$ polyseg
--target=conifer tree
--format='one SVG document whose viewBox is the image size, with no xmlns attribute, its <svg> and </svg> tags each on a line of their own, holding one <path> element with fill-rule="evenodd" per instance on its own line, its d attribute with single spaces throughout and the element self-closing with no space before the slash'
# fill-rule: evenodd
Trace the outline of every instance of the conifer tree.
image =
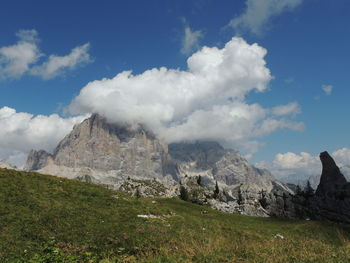
<svg viewBox="0 0 350 263">
<path fill-rule="evenodd" d="M 213 198 L 215 198 L 215 200 L 218 196 L 220 192 L 218 185 L 218 184 L 217 180 L 216 182 Z"/>
<path fill-rule="evenodd" d="M 310 197 L 314 195 L 314 190 L 311 185 L 310 181 L 308 179 L 306 189 L 305 188 L 305 193 L 306 197 Z"/>
<path fill-rule="evenodd" d="M 185 201 L 188 201 L 189 199 L 189 195 L 187 189 L 183 186 L 181 186 L 180 189 L 180 198 Z"/>
<path fill-rule="evenodd" d="M 200 174 L 197 179 L 197 184 L 200 185 L 201 185 L 201 181 L 202 181 Z"/>
</svg>

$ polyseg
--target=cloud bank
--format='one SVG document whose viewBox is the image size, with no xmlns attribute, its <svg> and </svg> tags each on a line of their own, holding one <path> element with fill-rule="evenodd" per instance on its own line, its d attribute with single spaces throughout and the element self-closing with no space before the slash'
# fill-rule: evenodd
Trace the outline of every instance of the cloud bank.
<svg viewBox="0 0 350 263">
<path fill-rule="evenodd" d="M 244 12 L 239 16 L 234 18 L 229 22 L 228 26 L 229 26 L 236 30 L 236 32 L 240 33 L 248 31 L 249 32 L 256 35 L 260 35 L 264 33 L 270 22 L 272 18 L 281 14 L 284 12 L 294 10 L 297 6 L 301 4 L 303 0 L 246 0 L 246 8 Z"/>
<path fill-rule="evenodd" d="M 18 42 L 13 45 L 2 47 L 0 47 L 0 79 L 14 79 L 19 78 L 25 74 L 38 76 L 44 79 L 50 79 L 88 63 L 92 61 L 88 52 L 89 48 L 89 43 L 79 46 L 72 49 L 71 53 L 65 56 L 50 55 L 48 60 L 39 64 L 39 59 L 45 56 L 40 50 L 38 44 L 40 41 L 36 30 L 21 30 L 15 34 L 18 38 Z"/>
<path fill-rule="evenodd" d="M 32 149 L 44 149 L 50 151 L 52 151 L 57 144 L 63 137 L 69 133 L 74 125 L 81 122 L 86 116 L 73 117 L 69 118 L 62 118 L 55 114 L 47 116 L 42 115 L 34 116 L 32 114 L 21 112 L 16 112 L 16 110 L 8 107 L 0 108 L 0 160 L 5 160 L 10 163 L 19 166 L 23 165 L 28 153 Z"/>
<path fill-rule="evenodd" d="M 131 71 L 121 72 L 111 79 L 96 80 L 87 84 L 74 99 L 68 108 L 69 112 L 73 114 L 83 114 L 97 112 L 107 117 L 110 121 L 120 123 L 142 123 L 167 142 L 199 140 L 216 140 L 229 146 L 252 152 L 258 150 L 259 144 L 254 138 L 260 137 L 280 129 L 290 129 L 299 131 L 303 129 L 303 123 L 291 120 L 292 116 L 300 111 L 299 105 L 295 103 L 280 105 L 272 109 L 264 108 L 258 104 L 248 104 L 245 100 L 246 95 L 252 91 L 261 92 L 265 91 L 272 77 L 264 59 L 267 50 L 256 44 L 250 45 L 241 38 L 232 38 L 223 48 L 213 47 L 204 47 L 187 59 L 188 70 L 160 68 L 154 68 L 134 76 Z"/>
</svg>

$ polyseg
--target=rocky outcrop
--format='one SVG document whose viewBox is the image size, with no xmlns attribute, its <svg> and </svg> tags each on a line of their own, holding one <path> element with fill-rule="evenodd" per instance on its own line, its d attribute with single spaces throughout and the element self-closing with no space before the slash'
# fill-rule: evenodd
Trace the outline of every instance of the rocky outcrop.
<svg viewBox="0 0 350 263">
<path fill-rule="evenodd" d="M 243 157 L 237 151 L 226 149 L 216 142 L 197 142 L 192 144 L 178 143 L 169 145 L 169 153 L 183 183 L 188 189 L 189 193 L 194 192 L 197 198 L 191 201 L 201 200 L 201 202 L 223 211 L 240 213 L 249 215 L 262 216 L 267 216 L 271 215 L 280 216 L 289 212 L 284 209 L 286 201 L 284 197 L 292 195 L 293 191 L 289 189 L 286 185 L 276 180 L 267 169 L 259 169 L 252 165 Z M 193 181 L 200 177 L 201 179 L 201 184 L 207 188 L 200 190 Z M 213 198 L 216 183 L 217 181 L 220 192 L 218 198 Z"/>
<path fill-rule="evenodd" d="M 316 192 L 309 186 L 303 191 L 297 193 L 292 199 L 294 214 L 297 217 L 318 219 L 325 220 L 330 220 L 340 222 L 350 223 L 350 183 L 346 181 L 346 179 L 333 159 L 327 152 L 323 152 L 320 154 L 320 158 L 322 165 L 322 172 Z"/>
<path fill-rule="evenodd" d="M 322 165 L 322 172 L 320 182 L 317 188 L 316 193 L 317 197 L 328 197 L 332 198 L 336 196 L 339 192 L 343 191 L 345 186 L 347 182 L 345 178 L 336 164 L 332 157 L 327 152 L 323 152 L 320 154 L 320 158 Z"/>
<path fill-rule="evenodd" d="M 322 152 L 320 155 L 320 159 L 322 163 L 322 172 L 320 182 L 317 188 L 315 196 L 311 203 L 311 207 L 316 217 L 337 221 L 350 223 L 350 183 L 348 183 L 333 159 L 327 152 Z"/>
<path fill-rule="evenodd" d="M 52 154 L 44 151 L 31 151 L 25 169 L 64 177 L 73 178 L 87 182 L 101 184 L 109 188 L 118 189 L 135 194 L 136 188 L 139 194 L 155 196 L 158 192 L 168 196 L 179 194 L 180 184 L 184 185 L 197 199 L 218 209 L 229 211 L 234 211 L 246 214 L 264 216 L 283 213 L 286 206 L 285 196 L 293 193 L 286 185 L 275 180 L 268 170 L 256 168 L 252 165 L 236 151 L 225 149 L 219 144 L 215 142 L 178 143 L 168 145 L 160 140 L 141 125 L 136 126 L 112 124 L 98 114 L 93 114 L 92 116 L 73 128 L 72 132 L 65 137 L 58 145 Z M 158 187 L 156 181 L 165 186 L 166 190 L 159 191 L 153 190 Z M 213 198 L 213 192 L 217 182 L 220 191 L 218 195 Z M 201 184 L 199 188 L 189 182 L 196 181 L 200 176 Z"/>
</svg>

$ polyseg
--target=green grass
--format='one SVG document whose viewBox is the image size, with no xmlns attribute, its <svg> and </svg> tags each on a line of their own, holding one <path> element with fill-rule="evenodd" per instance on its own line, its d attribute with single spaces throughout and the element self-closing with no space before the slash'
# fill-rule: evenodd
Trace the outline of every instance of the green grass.
<svg viewBox="0 0 350 263">
<path fill-rule="evenodd" d="M 147 198 L 136 199 L 119 192 L 112 191 L 92 184 L 49 176 L 4 169 L 0 169 L 0 262 L 101 262 L 105 263 L 118 262 L 175 262 L 211 262 L 350 262 L 350 227 L 346 225 L 323 222 L 284 220 L 280 219 L 251 217 L 223 213 L 177 199 Z M 160 218 L 148 219 L 136 217 L 140 214 L 158 215 Z M 284 239 L 273 237 L 277 234 L 283 235 Z M 207 210 L 209 214 L 202 214 L 202 210 Z"/>
</svg>

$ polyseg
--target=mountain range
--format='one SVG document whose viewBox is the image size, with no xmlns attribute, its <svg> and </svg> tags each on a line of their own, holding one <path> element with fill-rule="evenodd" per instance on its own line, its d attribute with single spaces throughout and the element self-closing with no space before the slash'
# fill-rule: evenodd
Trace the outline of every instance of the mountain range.
<svg viewBox="0 0 350 263">
<path fill-rule="evenodd" d="M 238 212 L 253 215 L 267 216 L 275 213 L 279 213 L 276 207 L 276 195 L 290 194 L 294 193 L 287 185 L 275 179 L 268 170 L 258 168 L 248 162 L 239 152 L 223 148 L 219 143 L 210 141 L 204 142 L 178 143 L 168 144 L 161 140 L 141 125 L 136 126 L 115 124 L 98 114 L 94 114 L 89 118 L 75 126 L 72 131 L 60 141 L 52 154 L 42 150 L 32 150 L 29 155 L 25 166 L 25 170 L 43 173 L 100 184 L 113 189 L 128 189 L 133 194 L 141 189 L 141 194 L 146 195 L 150 192 L 154 195 L 157 191 L 149 191 L 149 187 L 165 187 L 160 195 L 173 196 L 179 195 L 180 187 L 184 186 L 191 192 L 195 183 L 200 177 L 201 191 L 197 198 L 212 206 L 225 211 Z M 214 200 L 211 196 L 216 184 L 221 190 L 221 197 Z M 265 207 L 261 203 L 262 198 L 271 205 Z M 154 185 L 145 182 L 154 181 L 159 183 Z"/>
<path fill-rule="evenodd" d="M 326 152 L 321 153 L 320 157 L 323 167 L 316 193 L 310 186 L 303 190 L 291 184 L 286 184 L 275 179 L 271 173 L 265 169 L 258 168 L 251 164 L 237 151 L 223 148 L 219 143 L 211 141 L 199 141 L 167 144 L 141 125 L 129 125 L 112 123 L 99 114 L 94 114 L 89 118 L 75 126 L 71 132 L 62 139 L 52 153 L 41 150 L 31 150 L 24 170 L 38 172 L 102 185 L 111 189 L 123 191 L 135 196 L 143 196 L 150 197 L 159 196 L 172 197 L 179 196 L 185 200 L 204 205 L 227 212 L 258 216 L 272 216 L 292 218 L 302 218 L 327 219 L 344 222 L 350 222 L 350 189 L 346 179 L 330 155 Z"/>
</svg>

